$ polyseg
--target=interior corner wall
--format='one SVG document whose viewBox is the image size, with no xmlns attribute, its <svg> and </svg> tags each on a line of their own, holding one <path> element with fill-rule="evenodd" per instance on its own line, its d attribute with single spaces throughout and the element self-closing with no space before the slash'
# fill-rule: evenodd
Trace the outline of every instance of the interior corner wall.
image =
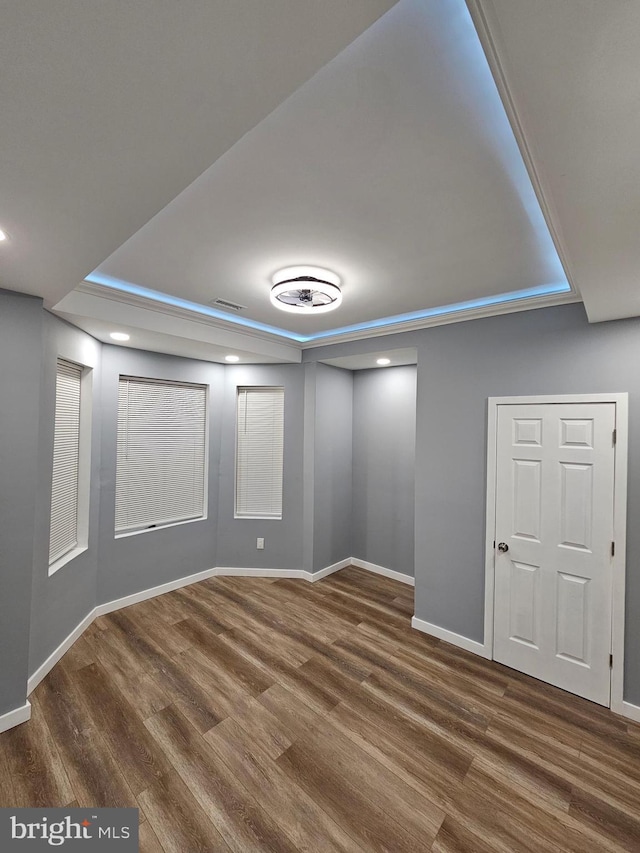
<svg viewBox="0 0 640 853">
<path fill-rule="evenodd" d="M 316 572 L 352 556 L 352 484 L 353 384 L 353 372 L 317 363 L 315 377 L 315 392 L 313 454 L 313 544 L 312 571 Z"/>
<path fill-rule="evenodd" d="M 353 556 L 410 576 L 414 575 L 414 530 L 416 415 L 416 366 L 410 365 L 354 371 L 353 395 Z"/>
<path fill-rule="evenodd" d="M 640 319 L 588 324 L 582 305 L 577 304 L 504 315 L 424 330 L 416 336 L 418 348 L 418 383 L 416 483 L 416 589 L 415 612 L 419 618 L 482 643 L 483 637 L 487 418 L 487 397 L 502 396 L 629 392 L 629 434 L 625 657 L 625 700 L 640 705 L 640 535 L 637 519 L 640 511 Z"/>
<path fill-rule="evenodd" d="M 302 567 L 305 572 L 313 573 L 314 547 L 314 509 L 315 491 L 314 487 L 315 455 L 316 392 L 317 369 L 318 365 L 314 363 L 303 364 L 304 380 L 303 432 L 303 491 L 302 495 L 303 507 L 303 538 Z"/>
<path fill-rule="evenodd" d="M 301 569 L 303 556 L 303 478 L 304 370 L 301 364 L 276 364 L 272 365 L 237 365 L 224 367 L 224 396 L 222 408 L 222 423 L 219 486 L 218 495 L 217 565 L 221 567 Z M 235 460 L 237 388 L 242 386 L 272 386 L 284 388 L 284 460 L 283 519 L 235 519 Z M 256 543 L 259 537 L 265 540 L 263 550 L 257 550 Z"/>
<path fill-rule="evenodd" d="M 101 411 L 102 423 L 101 440 L 101 491 L 99 537 L 98 588 L 97 603 L 102 604 L 212 568 L 216 565 L 216 549 L 218 476 L 224 387 L 223 382 L 224 366 L 215 364 L 103 344 Z M 208 510 L 206 519 L 115 537 L 115 500 L 118 388 L 120 375 L 209 384 Z"/>
<path fill-rule="evenodd" d="M 0 715 L 25 705 L 27 692 L 33 563 L 33 547 L 37 481 L 37 466 L 42 344 L 42 301 L 38 299 L 0 290 L 0 398 L 2 402 L 0 409 Z"/>
<path fill-rule="evenodd" d="M 37 493 L 33 547 L 33 587 L 31 617 L 29 672 L 34 672 L 95 606 L 97 589 L 100 450 L 100 379 L 101 345 L 94 338 L 47 312 L 43 312 L 43 355 L 42 362 L 39 442 L 37 464 Z M 56 362 L 59 357 L 91 367 L 92 377 L 90 484 L 87 549 L 49 576 L 49 546 L 56 388 Z"/>
</svg>

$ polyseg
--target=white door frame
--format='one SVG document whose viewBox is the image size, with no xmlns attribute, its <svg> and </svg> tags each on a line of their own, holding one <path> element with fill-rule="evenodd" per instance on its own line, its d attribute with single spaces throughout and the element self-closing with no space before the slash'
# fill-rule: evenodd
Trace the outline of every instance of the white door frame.
<svg viewBox="0 0 640 853">
<path fill-rule="evenodd" d="M 494 543 L 496 510 L 497 430 L 498 406 L 503 405 L 534 405 L 575 403 L 579 404 L 614 403 L 616 407 L 616 447 L 614 467 L 614 530 L 615 552 L 612 562 L 612 631 L 611 652 L 613 656 L 613 666 L 611 672 L 611 709 L 619 714 L 636 717 L 636 707 L 623 702 L 625 592 L 626 548 L 628 425 L 628 393 L 571 395 L 496 397 L 488 398 L 487 469 L 485 580 L 484 650 L 488 658 L 493 659 L 495 555 Z"/>
</svg>

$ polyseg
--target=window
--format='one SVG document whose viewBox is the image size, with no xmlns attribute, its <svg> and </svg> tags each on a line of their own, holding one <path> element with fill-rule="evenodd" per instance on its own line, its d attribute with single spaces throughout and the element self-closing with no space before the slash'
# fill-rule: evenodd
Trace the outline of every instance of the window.
<svg viewBox="0 0 640 853">
<path fill-rule="evenodd" d="M 239 387 L 237 399 L 236 477 L 235 517 L 254 518 L 282 518 L 284 405 L 284 389 L 269 387 Z"/>
<path fill-rule="evenodd" d="M 133 532 L 184 521 L 204 518 L 206 513 L 207 419 L 207 386 L 121 376 L 119 384 L 115 518 L 115 533 Z"/>
<path fill-rule="evenodd" d="M 78 547 L 78 509 L 80 454 L 80 428 L 82 367 L 60 359 L 58 359 L 56 371 L 56 388 L 51 516 L 49 562 L 50 566 Z"/>
</svg>

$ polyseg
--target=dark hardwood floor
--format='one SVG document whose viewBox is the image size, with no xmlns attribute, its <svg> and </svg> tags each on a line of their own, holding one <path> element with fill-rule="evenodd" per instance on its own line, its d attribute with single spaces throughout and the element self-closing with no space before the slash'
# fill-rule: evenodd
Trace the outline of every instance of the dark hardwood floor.
<svg viewBox="0 0 640 853">
<path fill-rule="evenodd" d="M 0 735 L 0 806 L 139 806 L 142 852 L 188 853 L 199 851 L 310 851 L 433 851 L 437 853 L 587 853 L 640 851 L 640 727 L 604 709 L 410 629 L 413 589 L 352 567 L 312 585 L 298 580 L 216 578 L 98 618 L 34 692 L 32 721 Z"/>
</svg>

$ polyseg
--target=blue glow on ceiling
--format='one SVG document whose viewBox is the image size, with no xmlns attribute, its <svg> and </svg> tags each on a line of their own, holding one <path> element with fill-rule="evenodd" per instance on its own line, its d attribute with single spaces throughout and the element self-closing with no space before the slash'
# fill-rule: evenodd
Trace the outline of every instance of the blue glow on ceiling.
<svg viewBox="0 0 640 853">
<path fill-rule="evenodd" d="M 328 337 L 390 326 L 398 324 L 448 315 L 539 297 L 563 294 L 572 291 L 567 281 L 557 284 L 545 285 L 507 293 L 484 297 L 453 304 L 397 315 L 317 333 L 306 340 L 316 340 Z"/>
<path fill-rule="evenodd" d="M 230 316 L 229 312 L 224 312 L 203 304 L 197 303 L 114 278 L 97 272 L 93 272 L 85 278 L 85 281 L 95 283 L 114 290 L 134 295 L 163 304 L 172 306 L 255 330 L 284 337 L 301 342 L 306 342 L 307 338 L 282 329 L 265 324 L 243 317 Z"/>
<path fill-rule="evenodd" d="M 222 320 L 232 324 L 282 337 L 301 343 L 307 343 L 326 338 L 364 331 L 389 327 L 400 324 L 443 316 L 540 297 L 570 293 L 571 289 L 566 281 L 466 301 L 377 319 L 347 326 L 332 329 L 310 335 L 303 335 L 265 324 L 243 317 L 237 317 L 207 306 L 97 273 L 91 273 L 85 280 L 113 290 L 141 297 L 158 303 L 177 307 L 190 312 Z"/>
<path fill-rule="evenodd" d="M 551 272 L 550 278 L 560 281 L 566 276 L 546 222 L 492 72 L 465 0 L 439 0 L 426 5 L 429 14 L 434 16 L 449 33 L 447 58 L 463 76 L 466 82 L 465 90 L 452 95 L 464 104 L 464 109 L 474 115 L 476 129 L 486 141 L 488 147 L 509 177 L 534 234 L 538 250 L 544 257 Z"/>
<path fill-rule="evenodd" d="M 474 117 L 474 125 L 480 134 L 480 139 L 507 175 L 531 227 L 531 240 L 545 261 L 544 271 L 539 277 L 553 283 L 385 317 L 310 334 L 298 333 L 155 290 L 112 277 L 96 270 L 85 279 L 110 289 L 183 310 L 196 315 L 202 315 L 248 331 L 263 333 L 303 344 L 356 333 L 386 329 L 392 332 L 399 325 L 544 297 L 567 294 L 571 291 L 503 104 L 466 3 L 462 0 L 406 0 L 380 20 L 372 29 L 384 26 L 385 17 L 402 15 L 401 6 L 412 9 L 417 20 L 427 33 L 439 33 L 444 42 L 442 74 L 450 78 L 448 94 L 452 101 Z"/>
</svg>

